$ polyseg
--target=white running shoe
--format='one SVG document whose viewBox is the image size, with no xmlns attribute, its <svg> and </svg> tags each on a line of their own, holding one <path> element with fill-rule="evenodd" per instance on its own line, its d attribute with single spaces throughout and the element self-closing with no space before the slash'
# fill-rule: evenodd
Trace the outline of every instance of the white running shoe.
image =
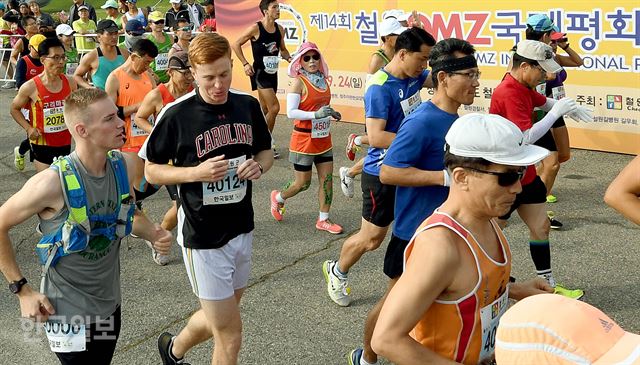
<svg viewBox="0 0 640 365">
<path fill-rule="evenodd" d="M 350 305 L 351 301 L 350 292 L 350 288 L 346 279 L 341 279 L 333 273 L 333 269 L 337 262 L 332 260 L 328 260 L 323 263 L 323 272 L 327 286 L 328 293 L 331 300 L 340 306 L 345 307 Z"/>
<path fill-rule="evenodd" d="M 151 242 L 146 240 L 145 239 L 146 244 L 151 248 L 153 261 L 157 264 L 161 266 L 165 266 L 169 263 L 171 259 L 169 255 L 163 255 L 157 252 L 153 247 Z"/>
<path fill-rule="evenodd" d="M 349 176 L 348 175 L 349 167 L 340 167 L 339 171 L 340 177 L 340 185 L 343 193 L 347 198 L 352 198 L 354 194 L 354 178 Z"/>
</svg>

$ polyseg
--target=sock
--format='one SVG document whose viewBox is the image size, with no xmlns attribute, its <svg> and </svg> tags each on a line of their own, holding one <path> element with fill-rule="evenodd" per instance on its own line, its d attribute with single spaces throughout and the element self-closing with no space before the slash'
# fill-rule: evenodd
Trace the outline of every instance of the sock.
<svg viewBox="0 0 640 365">
<path fill-rule="evenodd" d="M 174 355 L 172 351 L 173 343 L 176 337 L 177 336 L 173 336 L 170 342 L 168 349 L 168 353 L 172 360 L 178 363 L 182 363 L 183 358 L 178 358 Z"/>
<path fill-rule="evenodd" d="M 346 279 L 347 277 L 347 273 L 343 273 L 339 268 L 338 262 L 336 262 L 332 269 L 333 274 L 341 279 Z"/>
<path fill-rule="evenodd" d="M 30 144 L 29 139 L 24 139 L 19 146 L 19 154 L 22 156 L 26 155 L 26 154 L 30 149 Z"/>
<path fill-rule="evenodd" d="M 283 204 L 285 203 L 285 199 L 283 198 L 282 197 L 280 191 L 276 196 L 276 198 L 277 202 Z"/>
<path fill-rule="evenodd" d="M 360 365 L 373 365 L 377 364 L 377 361 L 376 361 L 372 363 L 367 362 L 364 358 L 364 357 L 363 355 L 360 359 Z"/>
<path fill-rule="evenodd" d="M 361 140 L 361 136 L 358 136 L 354 138 L 354 142 L 357 146 L 361 146 L 362 142 Z"/>
<path fill-rule="evenodd" d="M 537 275 L 544 278 L 549 282 L 551 286 L 555 286 L 555 280 L 553 279 L 551 267 L 550 248 L 549 239 L 545 240 L 530 240 L 529 244 L 531 256 L 535 266 Z"/>
<path fill-rule="evenodd" d="M 327 212 L 319 212 L 319 219 L 320 221 L 324 221 L 329 219 L 329 213 Z"/>
</svg>

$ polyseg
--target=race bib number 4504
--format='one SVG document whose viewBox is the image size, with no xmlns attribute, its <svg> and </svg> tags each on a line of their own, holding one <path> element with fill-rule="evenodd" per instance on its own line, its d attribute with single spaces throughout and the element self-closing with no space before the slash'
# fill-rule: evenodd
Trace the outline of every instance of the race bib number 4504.
<svg viewBox="0 0 640 365">
<path fill-rule="evenodd" d="M 241 202 L 246 195 L 247 185 L 247 180 L 240 180 L 237 174 L 237 169 L 246 159 L 245 155 L 237 158 L 229 159 L 228 162 L 229 163 L 227 172 L 224 178 L 215 182 L 202 182 L 203 196 L 203 205 L 215 205 L 237 203 Z"/>
</svg>

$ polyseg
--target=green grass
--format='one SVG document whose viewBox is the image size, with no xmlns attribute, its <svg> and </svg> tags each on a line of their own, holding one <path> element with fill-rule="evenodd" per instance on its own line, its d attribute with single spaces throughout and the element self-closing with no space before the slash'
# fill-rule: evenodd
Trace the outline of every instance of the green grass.
<svg viewBox="0 0 640 365">
<path fill-rule="evenodd" d="M 42 8 L 43 11 L 51 14 L 59 12 L 61 10 L 68 12 L 72 2 L 68 0 L 51 0 L 47 5 Z M 105 0 L 101 1 L 92 0 L 86 2 L 90 4 L 96 9 L 98 19 L 102 19 L 106 16 L 106 12 L 99 7 L 104 4 Z M 169 9 L 170 3 L 166 0 L 161 0 L 156 6 L 155 10 L 160 11 L 164 13 Z M 154 6 L 159 0 L 140 0 L 136 3 L 138 7 Z M 44 3 L 47 1 L 45 0 L 39 2 Z"/>
</svg>

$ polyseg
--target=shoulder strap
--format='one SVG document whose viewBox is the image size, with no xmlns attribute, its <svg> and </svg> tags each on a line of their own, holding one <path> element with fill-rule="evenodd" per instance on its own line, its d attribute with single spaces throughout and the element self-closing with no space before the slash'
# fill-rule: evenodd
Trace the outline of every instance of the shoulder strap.
<svg viewBox="0 0 640 365">
<path fill-rule="evenodd" d="M 78 226 L 89 236 L 91 230 L 90 226 L 90 222 L 88 218 L 88 211 L 86 195 L 81 178 L 79 177 L 68 156 L 56 160 L 54 164 L 57 168 L 61 182 L 63 196 L 68 212 L 67 221 Z"/>
<path fill-rule="evenodd" d="M 98 57 L 102 57 L 104 56 L 102 51 L 101 48 L 102 47 L 98 47 L 96 48 Z M 117 45 L 116 48 L 118 48 Z"/>
<path fill-rule="evenodd" d="M 108 159 L 114 172 L 116 180 L 117 188 L 119 196 L 119 203 L 127 199 L 130 195 L 129 184 L 125 161 L 123 155 L 117 151 L 113 150 L 108 152 Z"/>
</svg>

